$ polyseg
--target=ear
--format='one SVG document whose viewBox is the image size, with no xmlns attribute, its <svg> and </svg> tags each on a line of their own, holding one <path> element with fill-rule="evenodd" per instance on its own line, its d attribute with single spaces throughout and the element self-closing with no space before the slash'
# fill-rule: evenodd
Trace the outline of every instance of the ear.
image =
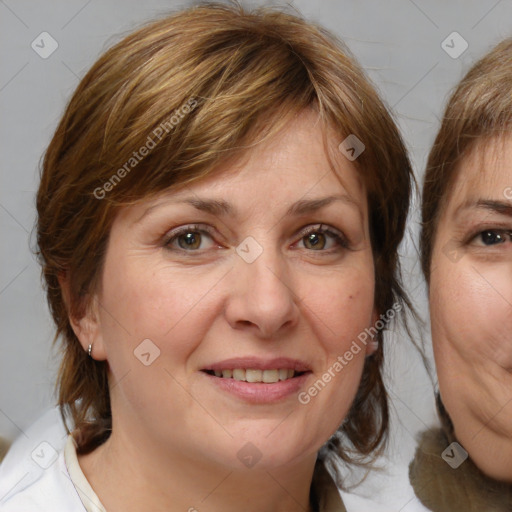
<svg viewBox="0 0 512 512">
<path fill-rule="evenodd" d="M 106 354 L 101 331 L 101 327 L 99 311 L 99 302 L 96 295 L 89 297 L 85 312 L 81 318 L 76 318 L 71 315 L 70 300 L 71 295 L 69 281 L 69 273 L 65 273 L 59 274 L 58 278 L 61 290 L 68 314 L 70 324 L 84 351 L 88 353 L 89 345 L 92 345 L 91 357 L 96 360 L 106 360 Z"/>
<path fill-rule="evenodd" d="M 372 337 L 372 341 L 369 341 L 366 345 L 366 356 L 370 356 L 371 355 L 376 351 L 378 347 L 378 343 L 377 339 L 373 338 Z M 372 313 L 372 321 L 371 326 L 374 327 L 379 319 L 379 313 L 375 307 Z"/>
</svg>

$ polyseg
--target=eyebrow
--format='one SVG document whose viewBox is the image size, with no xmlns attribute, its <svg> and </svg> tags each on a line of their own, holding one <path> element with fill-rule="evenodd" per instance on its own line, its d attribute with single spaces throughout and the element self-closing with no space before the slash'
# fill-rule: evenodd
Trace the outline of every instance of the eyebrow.
<svg viewBox="0 0 512 512">
<path fill-rule="evenodd" d="M 477 209 L 481 209 L 492 213 L 496 213 L 512 217 L 512 204 L 508 202 L 492 200 L 488 199 L 480 199 L 476 200 L 469 200 L 465 202 L 458 207 L 455 212 L 455 216 L 460 215 L 464 210 L 476 208 Z"/>
<path fill-rule="evenodd" d="M 203 211 L 212 215 L 220 217 L 231 215 L 235 217 L 239 214 L 235 207 L 229 203 L 223 200 L 207 199 L 202 199 L 195 197 L 188 197 L 177 201 L 167 201 L 156 204 L 146 209 L 136 223 L 140 222 L 152 211 L 170 202 L 173 204 L 188 204 L 200 211 Z M 334 202 L 340 201 L 356 209 L 362 217 L 362 212 L 357 202 L 353 200 L 350 196 L 345 194 L 341 195 L 330 196 L 323 198 L 309 200 L 301 199 L 290 206 L 284 216 L 303 215 L 313 213 L 325 207 Z"/>
</svg>

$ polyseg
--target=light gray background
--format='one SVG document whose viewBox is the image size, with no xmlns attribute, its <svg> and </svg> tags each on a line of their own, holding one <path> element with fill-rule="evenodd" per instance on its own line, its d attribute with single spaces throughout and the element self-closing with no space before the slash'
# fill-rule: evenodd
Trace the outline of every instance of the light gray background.
<svg viewBox="0 0 512 512">
<path fill-rule="evenodd" d="M 58 358 L 51 348 L 53 328 L 40 283 L 40 271 L 30 248 L 34 246 L 32 233 L 35 218 L 34 199 L 38 183 L 38 165 L 70 95 L 86 71 L 105 49 L 141 22 L 188 3 L 162 0 L 88 0 L 0 0 L 0 138 L 1 156 L 0 227 L 2 235 L 0 289 L 1 326 L 0 389 L 0 435 L 13 439 L 54 402 L 53 387 Z M 411 153 L 417 177 L 420 181 L 427 153 L 439 124 L 439 119 L 448 93 L 472 63 L 501 39 L 512 34 L 512 0 L 453 0 L 449 1 L 375 0 L 297 0 L 289 3 L 307 18 L 317 21 L 344 39 L 364 67 L 395 114 Z M 416 433 L 434 422 L 432 386 L 418 356 L 407 337 L 401 332 L 388 337 L 386 380 L 394 405 L 392 447 L 396 448 L 406 462 L 411 456 Z M 423 318 L 427 315 L 426 296 L 415 249 L 418 227 L 416 202 L 402 252 L 406 286 Z M 31 47 L 31 42 L 43 31 L 49 32 L 58 43 L 58 48 L 48 59 L 42 59 Z M 452 58 L 441 48 L 441 42 L 455 30 L 468 42 L 468 48 L 459 58 Z M 422 330 L 428 348 L 430 340 L 427 324 Z"/>
</svg>

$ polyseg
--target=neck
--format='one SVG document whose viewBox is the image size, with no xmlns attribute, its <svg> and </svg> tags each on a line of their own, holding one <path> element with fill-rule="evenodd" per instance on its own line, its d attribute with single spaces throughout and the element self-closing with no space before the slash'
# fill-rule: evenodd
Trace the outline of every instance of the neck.
<svg viewBox="0 0 512 512">
<path fill-rule="evenodd" d="M 83 472 L 105 508 L 109 511 L 122 510 L 126 512 L 142 510 L 193 512 L 211 511 L 234 512 L 242 509 L 247 512 L 258 511 L 279 512 L 293 510 L 310 512 L 309 496 L 316 455 L 307 457 L 296 464 L 278 467 L 246 468 L 222 466 L 206 458 L 200 460 L 188 458 L 182 453 L 165 451 L 144 442 L 132 442 L 141 437 L 125 436 L 117 429 L 105 443 L 89 454 L 78 457 Z"/>
</svg>

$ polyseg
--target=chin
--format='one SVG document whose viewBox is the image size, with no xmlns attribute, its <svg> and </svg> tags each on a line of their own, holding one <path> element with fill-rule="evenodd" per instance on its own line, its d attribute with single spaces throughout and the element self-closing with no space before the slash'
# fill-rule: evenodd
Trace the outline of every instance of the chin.
<svg viewBox="0 0 512 512">
<path fill-rule="evenodd" d="M 475 436 L 473 433 L 461 431 L 460 438 L 458 435 L 458 426 L 455 424 L 455 435 L 466 450 L 474 463 L 485 475 L 495 480 L 503 482 L 512 483 L 512 435 L 505 434 L 505 427 L 510 425 L 502 425 L 499 432 L 488 429 L 485 424 L 479 424 L 472 427 L 472 432 L 476 430 L 479 434 Z"/>
<path fill-rule="evenodd" d="M 473 454 L 470 454 L 476 466 L 487 476 L 495 480 L 508 483 L 512 483 L 512 440 L 505 446 L 499 446 L 503 444 L 498 442 L 494 448 L 486 448 Z"/>
<path fill-rule="evenodd" d="M 281 467 L 297 464 L 309 458 L 315 458 L 320 447 L 316 443 L 310 442 L 301 435 L 290 435 L 284 428 L 282 432 L 277 432 L 278 428 L 273 433 L 261 435 L 251 434 L 249 430 L 244 436 L 235 436 L 230 442 L 231 448 L 229 452 L 231 456 L 225 463 L 233 469 L 239 470 L 243 468 L 271 471 Z"/>
</svg>

